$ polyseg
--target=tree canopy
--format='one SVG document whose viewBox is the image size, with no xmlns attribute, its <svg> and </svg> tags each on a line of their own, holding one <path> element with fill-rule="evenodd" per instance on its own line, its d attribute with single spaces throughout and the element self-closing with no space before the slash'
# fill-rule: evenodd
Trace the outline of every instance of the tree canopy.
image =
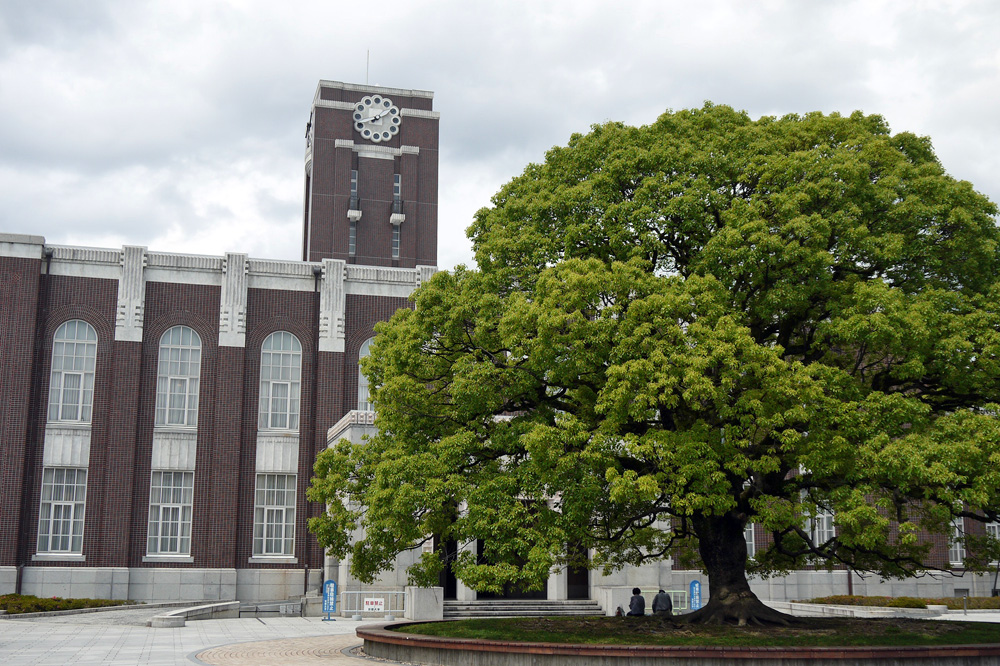
<svg viewBox="0 0 1000 666">
<path fill-rule="evenodd" d="M 417 583 L 433 583 L 443 565 L 475 589 L 497 591 L 506 583 L 540 586 L 553 568 L 567 564 L 610 568 L 692 552 L 709 574 L 710 602 L 695 619 L 738 622 L 781 621 L 758 602 L 746 583 L 746 571 L 768 574 L 816 563 L 842 564 L 887 576 L 909 576 L 927 568 L 930 543 L 917 537 L 922 529 L 944 534 L 955 517 L 996 522 L 1000 508 L 1000 236 L 995 206 L 968 183 L 949 177 L 935 156 L 929 139 L 891 131 L 879 116 L 807 114 L 755 120 L 724 105 L 666 113 L 650 126 L 597 125 L 505 185 L 469 228 L 479 268 L 439 273 L 415 293 L 415 309 L 399 311 L 380 331 L 363 366 L 372 384 L 379 433 L 360 446 L 342 441 L 319 456 L 310 497 L 330 507 L 310 524 L 322 544 L 341 557 L 351 555 L 354 574 L 366 580 L 392 564 L 396 554 L 428 540 L 485 541 L 484 558 L 464 552 L 445 564 L 438 552 L 425 554 L 409 574 Z M 969 534 L 969 567 L 983 566 L 1000 553 L 997 543 Z M 748 561 L 743 529 L 751 522 L 771 536 Z M 836 533 L 818 542 L 809 521 L 832 511 Z M 366 536 L 352 544 L 348 534 L 361 526 Z"/>
</svg>

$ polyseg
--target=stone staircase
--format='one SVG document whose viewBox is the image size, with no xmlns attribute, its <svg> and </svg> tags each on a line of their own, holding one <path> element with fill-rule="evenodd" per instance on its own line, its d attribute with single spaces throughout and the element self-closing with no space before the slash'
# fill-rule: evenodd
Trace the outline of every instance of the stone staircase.
<svg viewBox="0 0 1000 666">
<path fill-rule="evenodd" d="M 536 617 L 559 616 L 585 616 L 604 615 L 603 611 L 596 601 L 590 600 L 484 600 L 480 601 L 444 601 L 443 619 L 460 619 L 494 617 Z"/>
</svg>

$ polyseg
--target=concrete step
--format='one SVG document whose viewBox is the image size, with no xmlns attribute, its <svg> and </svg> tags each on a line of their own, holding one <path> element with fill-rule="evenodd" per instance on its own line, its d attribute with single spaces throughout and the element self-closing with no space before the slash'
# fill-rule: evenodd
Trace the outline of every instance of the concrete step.
<svg viewBox="0 0 1000 666">
<path fill-rule="evenodd" d="M 444 601 L 444 617 L 450 619 L 480 617 L 535 617 L 558 616 L 591 616 L 604 614 L 600 606 L 594 600 L 485 600 L 481 601 Z"/>
</svg>

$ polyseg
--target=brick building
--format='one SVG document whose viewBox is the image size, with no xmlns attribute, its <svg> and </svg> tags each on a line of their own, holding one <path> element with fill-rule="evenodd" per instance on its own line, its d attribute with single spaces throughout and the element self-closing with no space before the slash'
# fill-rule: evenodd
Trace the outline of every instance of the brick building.
<svg viewBox="0 0 1000 666">
<path fill-rule="evenodd" d="M 347 563 L 327 561 L 305 522 L 323 508 L 304 499 L 316 453 L 343 436 L 356 441 L 373 430 L 374 416 L 358 366 L 376 324 L 408 304 L 407 296 L 435 272 L 437 240 L 438 115 L 430 92 L 320 81 L 313 101 L 306 138 L 302 261 L 274 261 L 231 252 L 219 257 L 161 253 L 134 246 L 112 249 L 52 246 L 38 236 L 0 234 L 0 593 L 164 600 L 276 600 L 317 589 L 324 578 L 338 578 L 341 590 L 362 588 L 348 575 Z M 847 593 L 930 595 L 989 594 L 993 577 L 978 575 L 883 582 L 843 570 L 805 571 L 751 583 L 761 598 L 783 600 Z M 543 595 L 551 599 L 591 598 L 610 610 L 626 604 L 631 588 L 683 590 L 700 572 L 678 569 L 670 560 L 603 575 L 599 571 L 554 572 Z M 934 541 L 933 560 L 961 571 L 963 552 L 947 535 L 925 537 Z M 419 553 L 407 553 L 370 588 L 396 590 L 405 585 L 405 569 Z M 448 598 L 473 601 L 479 595 L 452 578 L 443 583 Z M 746 534 L 751 553 L 769 537 L 750 525 Z M 836 529 L 834 516 L 820 516 L 811 527 L 826 533 Z M 979 525 L 959 525 L 956 530 L 983 530 Z"/>
<path fill-rule="evenodd" d="M 408 304 L 407 296 L 436 270 L 438 117 L 430 92 L 320 81 L 313 101 L 306 138 L 303 261 L 264 260 L 233 252 L 220 257 L 161 253 L 134 246 L 112 249 L 54 246 L 37 236 L 0 234 L 0 568 L 0 592 L 133 599 L 281 599 L 319 586 L 325 559 L 305 522 L 322 508 L 305 500 L 313 462 L 333 425 L 372 421 L 357 363 L 377 323 Z"/>
</svg>

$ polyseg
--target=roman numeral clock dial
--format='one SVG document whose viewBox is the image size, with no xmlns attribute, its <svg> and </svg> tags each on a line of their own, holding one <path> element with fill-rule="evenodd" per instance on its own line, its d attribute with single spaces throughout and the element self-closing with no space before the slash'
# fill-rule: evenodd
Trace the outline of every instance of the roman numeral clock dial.
<svg viewBox="0 0 1000 666">
<path fill-rule="evenodd" d="M 401 115 L 398 108 L 394 106 L 391 99 L 377 95 L 371 95 L 363 98 L 356 104 L 353 114 L 354 126 L 356 131 L 364 138 L 376 143 L 389 140 L 398 133 L 401 122 Z"/>
</svg>

